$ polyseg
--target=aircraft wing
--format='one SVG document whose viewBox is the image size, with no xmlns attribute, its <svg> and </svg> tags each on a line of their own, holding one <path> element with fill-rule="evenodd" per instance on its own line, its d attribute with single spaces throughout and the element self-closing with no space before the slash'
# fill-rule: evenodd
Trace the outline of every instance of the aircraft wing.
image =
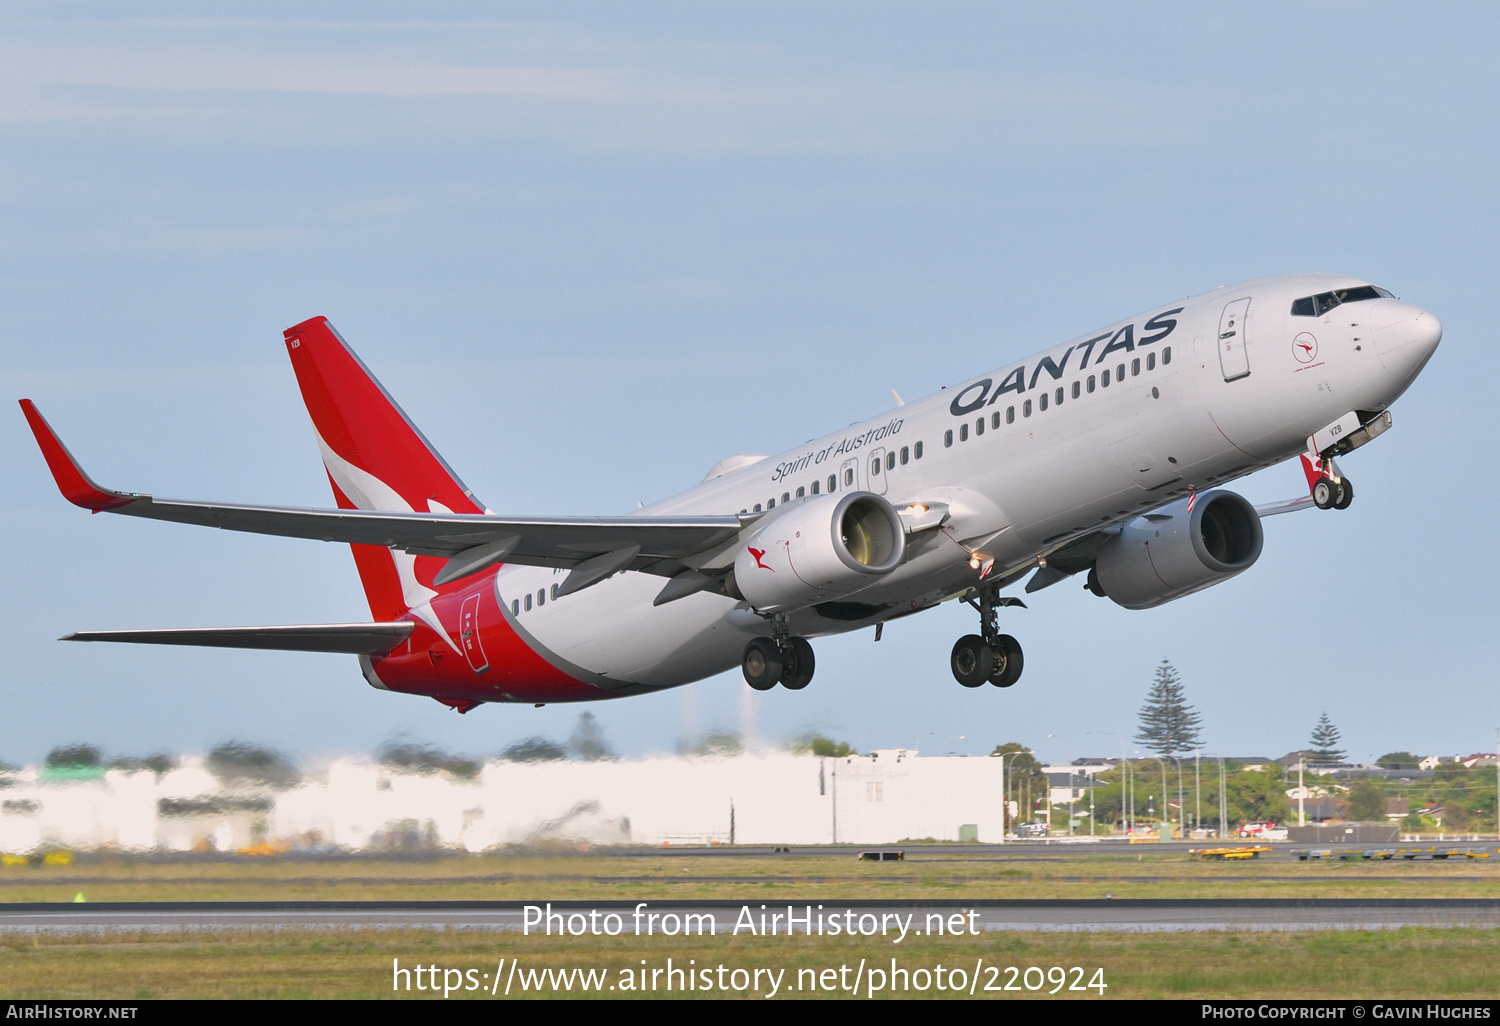
<svg viewBox="0 0 1500 1026">
<path fill-rule="evenodd" d="M 1309 495 L 1304 495 L 1296 498 L 1257 505 L 1255 509 L 1257 514 L 1262 517 L 1292 512 L 1314 506 L 1313 498 Z"/>
<path fill-rule="evenodd" d="M 735 515 L 547 517 L 277 507 L 183 501 L 103 489 L 84 472 L 29 399 L 20 403 L 63 497 L 84 509 L 252 533 L 385 547 L 451 560 L 437 578 L 439 585 L 497 562 L 576 570 L 591 582 L 617 570 L 636 570 L 672 577 L 687 569 L 682 560 L 718 548 L 737 536 L 744 524 L 756 518 Z"/>
</svg>

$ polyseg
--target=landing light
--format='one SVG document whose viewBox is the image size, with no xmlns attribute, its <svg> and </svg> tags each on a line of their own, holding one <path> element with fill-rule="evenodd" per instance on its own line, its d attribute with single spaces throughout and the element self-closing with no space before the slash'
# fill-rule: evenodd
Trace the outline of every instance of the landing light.
<svg viewBox="0 0 1500 1026">
<path fill-rule="evenodd" d="M 918 515 L 928 512 L 928 506 L 921 504 L 912 504 L 908 506 L 906 511 L 911 514 Z"/>
<path fill-rule="evenodd" d="M 977 553 L 973 553 L 969 562 L 971 569 L 977 569 L 981 566 L 982 557 Z"/>
</svg>

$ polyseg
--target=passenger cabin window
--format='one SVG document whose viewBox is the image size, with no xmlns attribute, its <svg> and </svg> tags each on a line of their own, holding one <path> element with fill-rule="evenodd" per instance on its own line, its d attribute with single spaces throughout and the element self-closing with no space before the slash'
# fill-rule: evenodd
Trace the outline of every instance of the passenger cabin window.
<svg viewBox="0 0 1500 1026">
<path fill-rule="evenodd" d="M 790 501 L 790 493 L 783 493 L 780 502 L 784 505 Z"/>
<path fill-rule="evenodd" d="M 546 600 L 546 593 L 545 589 L 539 589 L 537 593 L 537 603 L 538 607 L 544 605 Z"/>
<path fill-rule="evenodd" d="M 882 461 L 880 457 L 874 457 L 871 462 L 870 472 L 872 476 L 878 476 L 881 472 Z"/>
<path fill-rule="evenodd" d="M 756 513 L 762 512 L 762 505 L 758 503 L 754 505 L 753 510 Z"/>
<path fill-rule="evenodd" d="M 1029 418 L 1032 414 L 1032 400 L 1029 399 L 1024 401 L 1022 408 L 1022 415 Z"/>
<path fill-rule="evenodd" d="M 886 455 L 886 466 L 888 470 L 894 469 L 896 465 L 896 454 L 893 450 Z"/>
<path fill-rule="evenodd" d="M 1049 396 L 1045 391 L 1039 396 L 1038 403 L 1038 407 L 1039 411 L 1047 411 L 1049 404 Z"/>
<path fill-rule="evenodd" d="M 1125 369 L 1125 364 L 1123 362 L 1116 367 L 1116 381 L 1123 381 L 1126 374 Z"/>
<path fill-rule="evenodd" d="M 1155 369 L 1156 361 L 1155 353 L 1148 353 L 1146 364 L 1146 369 L 1149 371 Z"/>
<path fill-rule="evenodd" d="M 1064 400 L 1064 389 L 1060 387 L 1055 390 L 1055 403 L 1058 405 L 1062 404 Z"/>
<path fill-rule="evenodd" d="M 520 611 L 520 600 L 517 599 L 513 601 L 512 611 L 513 609 L 513 615 L 519 616 Z"/>
<path fill-rule="evenodd" d="M 924 448 L 924 442 L 919 441 L 914 444 L 913 451 L 913 455 L 915 459 L 922 459 Z"/>
<path fill-rule="evenodd" d="M 1006 412 L 1005 419 L 1007 424 L 1013 423 L 1015 419 L 1015 406 L 1008 406 Z"/>
<path fill-rule="evenodd" d="M 854 484 L 855 473 L 854 469 L 851 467 L 844 470 L 844 483 L 845 487 L 852 487 Z"/>
<path fill-rule="evenodd" d="M 1087 379 L 1086 384 L 1086 388 L 1089 393 L 1093 393 L 1096 388 L 1096 377 L 1091 374 Z"/>
<path fill-rule="evenodd" d="M 796 493 L 796 497 L 800 499 L 805 496 L 805 487 L 798 487 Z"/>
<path fill-rule="evenodd" d="M 945 447 L 951 447 L 953 443 L 953 433 L 951 429 L 945 432 L 944 439 L 944 443 Z"/>
<path fill-rule="evenodd" d="M 975 435 L 982 435 L 985 430 L 985 419 L 981 417 L 977 419 L 975 426 Z"/>
<path fill-rule="evenodd" d="M 1141 369 L 1141 362 L 1139 358 L 1132 359 L 1131 370 L 1132 376 L 1138 376 Z"/>
<path fill-rule="evenodd" d="M 820 482 L 817 480 L 812 481 L 810 488 L 812 495 L 817 496 L 820 492 Z"/>
<path fill-rule="evenodd" d="M 532 597 L 529 592 L 524 598 L 524 609 L 529 612 L 532 608 Z"/>
<path fill-rule="evenodd" d="M 557 584 L 553 584 L 550 589 L 550 597 L 554 600 L 558 599 L 559 585 Z"/>
<path fill-rule="evenodd" d="M 1111 380 L 1111 372 L 1107 369 L 1102 372 L 1101 379 L 1101 387 L 1109 387 Z"/>
<path fill-rule="evenodd" d="M 1072 383 L 1071 390 L 1072 398 L 1077 399 L 1081 396 L 1081 383 L 1077 381 Z"/>
<path fill-rule="evenodd" d="M 905 466 L 909 461 L 909 447 L 903 446 L 900 451 L 900 463 Z"/>
<path fill-rule="evenodd" d="M 969 433 L 968 425 L 966 424 L 961 425 L 959 431 L 959 441 L 967 441 Z"/>
<path fill-rule="evenodd" d="M 1162 361 L 1163 365 L 1170 364 L 1172 351 L 1169 345 L 1162 350 Z"/>
<path fill-rule="evenodd" d="M 837 482 L 836 476 L 830 475 L 827 480 L 827 491 L 830 495 L 836 492 Z"/>
<path fill-rule="evenodd" d="M 767 510 L 774 509 L 776 505 L 776 501 L 774 497 L 767 500 L 766 507 Z"/>
</svg>

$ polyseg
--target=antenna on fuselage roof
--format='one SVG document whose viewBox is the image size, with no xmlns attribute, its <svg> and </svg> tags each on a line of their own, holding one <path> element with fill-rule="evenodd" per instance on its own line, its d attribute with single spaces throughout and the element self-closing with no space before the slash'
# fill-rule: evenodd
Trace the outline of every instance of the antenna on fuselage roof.
<svg viewBox="0 0 1500 1026">
<path fill-rule="evenodd" d="M 898 407 L 904 406 L 905 402 L 896 391 L 893 387 L 890 391 Z"/>
</svg>

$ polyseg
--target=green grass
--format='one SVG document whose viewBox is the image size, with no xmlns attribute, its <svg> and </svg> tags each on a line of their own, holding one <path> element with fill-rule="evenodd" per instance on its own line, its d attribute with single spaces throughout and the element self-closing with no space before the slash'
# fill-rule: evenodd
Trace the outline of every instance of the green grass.
<svg viewBox="0 0 1500 1026">
<path fill-rule="evenodd" d="M 624 969 L 686 962 L 783 971 L 794 982 L 800 969 L 899 963 L 905 968 L 1056 967 L 1103 969 L 1108 998 L 1491 998 L 1500 991 L 1500 931 L 1461 929 L 1247 933 L 993 933 L 978 937 L 909 937 L 901 946 L 869 938 L 543 938 L 480 932 L 290 929 L 92 936 L 0 935 L 0 995 L 9 998 L 390 997 L 391 960 L 492 974 L 500 958 L 517 959 L 528 969 L 606 968 L 612 983 Z M 926 848 L 900 863 L 860 863 L 855 858 L 524 855 L 389 859 L 303 860 L 279 857 L 169 862 L 89 857 L 68 866 L 0 867 L 0 902 L 69 901 L 81 891 L 89 901 L 465 899 L 610 901 L 720 899 L 743 901 L 925 898 L 945 902 L 990 898 L 1097 897 L 1500 897 L 1500 860 L 1429 863 L 1304 863 L 1282 858 L 1234 864 L 1195 862 L 1180 853 L 977 859 Z M 412 991 L 398 997 L 442 1001 L 441 994 Z M 987 994 L 999 998 L 1046 995 L 1024 990 Z M 847 992 L 794 992 L 799 996 L 847 997 Z M 1097 999 L 1096 990 L 1056 996 Z M 449 999 L 483 996 L 461 990 Z M 1007 982 L 1004 973 L 979 982 Z"/>
<path fill-rule="evenodd" d="M 1179 854 L 980 859 L 925 851 L 902 862 L 860 863 L 853 857 L 763 857 L 455 856 L 424 860 L 305 860 L 277 857 L 171 862 L 91 858 L 66 866 L 0 866 L 0 902 L 71 901 L 79 891 L 90 901 L 276 900 L 487 900 L 835 899 L 860 896 L 884 898 L 963 898 L 1181 897 L 1500 897 L 1500 859 L 1439 862 L 1300 862 L 1282 857 L 1241 863 L 1199 863 Z"/>
<path fill-rule="evenodd" d="M 782 996 L 849 997 L 848 991 L 797 991 L 798 970 L 848 967 L 850 980 L 859 961 L 888 970 L 893 957 L 905 969 L 962 968 L 971 975 L 976 961 L 1002 971 L 981 973 L 975 995 L 994 998 L 1047 996 L 1050 984 L 1041 991 L 983 992 L 986 983 L 1006 984 L 1005 967 L 1084 968 L 1084 984 L 1101 968 L 1108 998 L 1492 998 L 1500 989 L 1500 931 L 1406 929 L 1390 931 L 1334 931 L 1317 933 L 993 934 L 975 938 L 924 938 L 924 943 L 815 938 L 522 938 L 515 935 L 418 931 L 268 931 L 124 935 L 108 938 L 7 937 L 0 941 L 0 991 L 8 998 L 383 998 L 444 1001 L 441 992 L 391 992 L 393 958 L 405 966 L 428 965 L 492 975 L 500 958 L 519 958 L 524 969 L 600 968 L 615 983 L 623 970 L 663 968 L 670 957 L 675 965 L 784 970 Z M 1055 997 L 1097 1000 L 1098 991 L 1063 992 Z M 487 992 L 459 990 L 448 999 L 491 998 Z M 579 997 L 547 989 L 540 997 Z M 956 996 L 928 989 L 927 997 Z"/>
</svg>

